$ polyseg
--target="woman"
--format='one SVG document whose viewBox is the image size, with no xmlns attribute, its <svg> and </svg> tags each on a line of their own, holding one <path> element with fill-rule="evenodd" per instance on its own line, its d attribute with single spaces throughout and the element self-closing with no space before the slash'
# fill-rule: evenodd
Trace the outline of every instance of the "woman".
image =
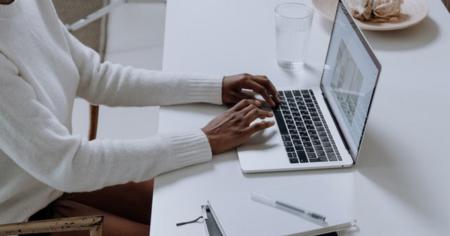
<svg viewBox="0 0 450 236">
<path fill-rule="evenodd" d="M 50 0 L 29 1 L 0 0 L 0 224 L 53 217 L 89 215 L 99 214 L 105 216 L 104 235 L 148 235 L 153 177 L 167 171 L 210 160 L 212 155 L 230 150 L 245 142 L 253 134 L 273 125 L 273 122 L 252 122 L 257 119 L 272 116 L 270 112 L 261 109 L 262 102 L 254 99 L 241 90 L 250 89 L 260 94 L 266 102 L 273 106 L 278 102 L 277 91 L 265 76 L 240 75 L 216 77 L 158 72 L 125 67 L 107 62 L 101 63 L 98 55 L 69 34 L 58 18 Z M 103 140 L 89 141 L 71 134 L 71 113 L 74 100 L 78 95 L 92 103 L 113 106 L 142 106 L 205 102 L 217 104 L 237 104 L 216 118 L 200 130 L 168 134 L 160 134 L 138 140 Z"/>
</svg>

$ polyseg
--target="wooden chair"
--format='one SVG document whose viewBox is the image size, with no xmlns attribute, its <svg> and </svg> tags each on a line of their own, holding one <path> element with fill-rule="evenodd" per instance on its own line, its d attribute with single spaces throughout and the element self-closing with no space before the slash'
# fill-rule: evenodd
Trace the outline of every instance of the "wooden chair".
<svg viewBox="0 0 450 236">
<path fill-rule="evenodd" d="M 61 20 L 67 24 L 71 24 L 110 3 L 110 0 L 92 0 L 88 1 L 82 0 L 73 0 L 69 1 L 65 0 L 53 0 L 53 2 Z M 86 45 L 97 51 L 100 55 L 103 62 L 106 53 L 107 37 L 107 32 L 108 16 L 106 16 L 72 33 L 81 41 Z M 88 138 L 91 140 L 95 139 L 97 135 L 98 120 L 99 114 L 99 106 L 95 105 L 90 105 L 90 122 Z"/>
<path fill-rule="evenodd" d="M 82 231 L 89 231 L 90 236 L 101 236 L 102 232 L 103 216 L 84 216 L 80 217 L 74 217 L 53 219 L 0 225 L 0 236 L 13 235 L 48 234 L 50 233 Z M 59 16 L 64 23 L 72 23 L 77 20 L 100 8 L 109 3 L 109 0 L 73 0 L 69 1 L 65 0 L 53 0 Z M 92 23 L 81 29 L 76 32 L 72 32 L 78 39 L 88 46 L 99 52 L 100 56 L 104 59 L 106 46 L 106 31 L 107 17 L 103 17 L 102 19 Z M 90 116 L 89 139 L 91 140 L 96 138 L 97 131 L 98 117 L 99 110 L 98 106 L 90 105 Z"/>
<path fill-rule="evenodd" d="M 66 232 L 85 231 L 89 231 L 90 236 L 102 236 L 102 230 L 103 216 L 86 216 L 84 217 L 75 217 L 46 220 L 12 224 L 0 225 L 0 236 L 13 235 L 21 235 L 38 234 L 47 233 Z"/>
</svg>

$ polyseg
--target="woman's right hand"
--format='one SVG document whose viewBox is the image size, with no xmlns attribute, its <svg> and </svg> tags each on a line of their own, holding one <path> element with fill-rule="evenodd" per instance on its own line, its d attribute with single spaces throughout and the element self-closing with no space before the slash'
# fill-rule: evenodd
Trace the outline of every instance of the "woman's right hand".
<svg viewBox="0 0 450 236">
<path fill-rule="evenodd" d="M 249 99 L 241 100 L 241 101 L 228 110 L 217 117 L 207 124 L 202 130 L 208 138 L 213 154 L 221 153 L 237 147 L 249 140 L 252 135 L 258 132 L 274 125 L 274 121 L 262 121 L 251 124 L 258 118 L 262 119 L 273 116 L 272 112 L 261 109 L 262 102 L 257 100 Z"/>
</svg>

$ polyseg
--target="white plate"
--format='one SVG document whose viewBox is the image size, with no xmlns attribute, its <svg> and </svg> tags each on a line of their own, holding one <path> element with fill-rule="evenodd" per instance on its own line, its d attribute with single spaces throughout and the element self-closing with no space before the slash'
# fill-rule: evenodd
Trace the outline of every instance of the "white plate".
<svg viewBox="0 0 450 236">
<path fill-rule="evenodd" d="M 360 28 L 364 30 L 377 31 L 385 31 L 403 29 L 417 24 L 422 21 L 426 17 L 428 13 L 428 9 L 427 0 L 405 0 L 401 7 L 401 12 L 405 17 L 398 22 L 380 23 L 363 22 L 355 19 Z M 312 0 L 313 4 L 318 11 L 321 16 L 332 21 L 334 20 L 335 13 L 338 0 Z"/>
</svg>

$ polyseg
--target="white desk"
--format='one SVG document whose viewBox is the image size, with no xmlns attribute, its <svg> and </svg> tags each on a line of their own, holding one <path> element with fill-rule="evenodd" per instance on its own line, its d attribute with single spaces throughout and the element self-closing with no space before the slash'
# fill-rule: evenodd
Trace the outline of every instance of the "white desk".
<svg viewBox="0 0 450 236">
<path fill-rule="evenodd" d="M 204 235 L 203 225 L 197 224 L 175 227 L 176 222 L 192 219 L 200 215 L 200 205 L 210 199 L 228 235 L 278 235 L 296 232 L 316 226 L 289 214 L 251 202 L 249 192 L 259 192 L 321 212 L 333 221 L 341 219 L 357 219 L 360 230 L 356 235 L 450 235 L 450 229 L 450 134 L 450 80 L 449 76 L 450 46 L 450 16 L 439 1 L 430 0 L 430 17 L 416 27 L 403 31 L 366 34 L 383 66 L 383 70 L 368 126 L 360 161 L 357 166 L 349 169 L 252 174 L 245 175 L 241 172 L 235 151 L 224 154 L 212 162 L 190 167 L 157 177 L 153 203 L 151 235 Z M 300 73 L 288 73 L 280 69 L 275 63 L 273 9 L 278 0 L 188 0 L 169 0 L 167 7 L 165 46 L 163 69 L 167 71 L 176 71 L 217 74 L 230 74 L 244 72 L 266 74 L 279 86 L 294 86 L 309 87 L 318 84 L 329 38 L 330 24 L 316 15 L 313 24 L 309 63 L 311 67 Z M 160 132 L 184 130 L 202 127 L 223 108 L 207 105 L 190 105 L 160 108 Z"/>
</svg>

